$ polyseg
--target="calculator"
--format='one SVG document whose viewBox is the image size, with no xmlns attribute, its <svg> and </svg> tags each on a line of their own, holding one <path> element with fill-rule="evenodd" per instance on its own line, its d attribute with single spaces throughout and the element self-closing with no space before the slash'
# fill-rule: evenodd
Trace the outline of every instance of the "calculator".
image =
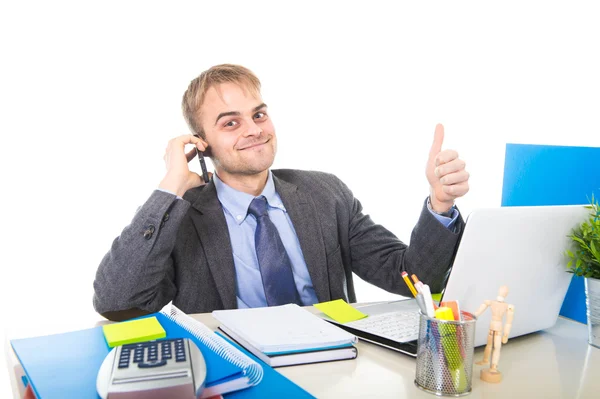
<svg viewBox="0 0 600 399">
<path fill-rule="evenodd" d="M 202 354 L 194 342 L 186 338 L 157 340 L 119 346 L 112 349 L 106 357 L 98 374 L 96 387 L 99 395 L 102 399 L 167 398 L 198 399 L 204 388 L 207 372 L 206 365 Z"/>
</svg>

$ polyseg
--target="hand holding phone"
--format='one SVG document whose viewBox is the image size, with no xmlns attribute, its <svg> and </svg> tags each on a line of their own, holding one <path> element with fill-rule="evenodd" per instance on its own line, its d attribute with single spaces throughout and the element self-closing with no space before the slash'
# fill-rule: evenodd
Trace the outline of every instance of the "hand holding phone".
<svg viewBox="0 0 600 399">
<path fill-rule="evenodd" d="M 167 172 L 163 179 L 159 184 L 159 188 L 177 195 L 182 196 L 189 189 L 208 183 L 209 177 L 205 164 L 203 169 L 204 180 L 196 173 L 190 171 L 188 163 L 197 155 L 202 154 L 201 149 L 205 151 L 207 144 L 205 141 L 193 135 L 188 134 L 171 139 L 166 149 L 164 158 L 166 166 Z M 185 147 L 186 145 L 194 145 L 195 149 L 190 150 L 186 154 Z M 199 156 L 202 168 L 203 159 Z"/>
</svg>

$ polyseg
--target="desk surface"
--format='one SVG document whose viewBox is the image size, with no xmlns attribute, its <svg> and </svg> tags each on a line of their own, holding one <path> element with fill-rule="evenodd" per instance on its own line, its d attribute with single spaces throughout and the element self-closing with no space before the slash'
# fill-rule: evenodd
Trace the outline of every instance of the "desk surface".
<svg viewBox="0 0 600 399">
<path fill-rule="evenodd" d="M 499 367 L 505 379 L 499 384 L 488 384 L 479 379 L 480 366 L 474 365 L 473 390 L 468 398 L 505 398 L 509 397 L 580 398 L 598 397 L 600 390 L 600 350 L 587 344 L 587 326 L 567 319 L 559 318 L 556 325 L 548 330 L 512 339 L 502 349 Z M 415 359 L 361 340 L 357 345 L 359 352 L 358 359 L 279 368 L 277 370 L 318 398 L 362 398 L 367 397 L 390 398 L 434 398 L 435 396 L 421 391 L 414 385 Z M 191 315 L 214 330 L 218 327 L 217 321 L 209 314 Z M 8 365 L 17 360 L 12 351 L 6 351 Z M 483 347 L 475 350 L 475 361 L 482 359 Z M 15 367 L 8 367 L 13 383 L 17 378 L 12 371 Z M 34 335 L 44 335 L 41 330 Z M 20 397 L 17 390 L 15 398 Z"/>
</svg>

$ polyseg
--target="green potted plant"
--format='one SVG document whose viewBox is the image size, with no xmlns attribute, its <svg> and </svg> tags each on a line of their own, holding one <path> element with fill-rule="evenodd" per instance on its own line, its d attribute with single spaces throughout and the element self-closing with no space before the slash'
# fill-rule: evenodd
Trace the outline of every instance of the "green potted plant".
<svg viewBox="0 0 600 399">
<path fill-rule="evenodd" d="M 566 250 L 566 255 L 570 258 L 567 264 L 568 271 L 584 278 L 585 283 L 587 314 L 587 321 L 589 333 L 589 343 L 594 346 L 600 348 L 600 205 L 593 195 L 590 204 L 586 208 L 590 209 L 590 213 L 587 219 L 580 224 L 569 236 L 573 244 L 573 250 Z"/>
</svg>

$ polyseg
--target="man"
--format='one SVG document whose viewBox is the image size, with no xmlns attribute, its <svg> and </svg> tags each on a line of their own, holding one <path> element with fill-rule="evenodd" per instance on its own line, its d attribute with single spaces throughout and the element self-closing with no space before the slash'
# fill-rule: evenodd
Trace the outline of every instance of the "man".
<svg viewBox="0 0 600 399">
<path fill-rule="evenodd" d="M 364 214 L 360 203 L 340 180 L 331 174 L 293 170 L 269 170 L 275 158 L 277 139 L 274 127 L 260 93 L 260 82 L 250 70 L 236 65 L 220 65 L 210 68 L 190 83 L 182 101 L 184 115 L 194 135 L 184 135 L 170 140 L 164 156 L 167 172 L 158 187 L 115 241 L 99 266 L 94 284 L 94 305 L 96 310 L 109 319 L 120 320 L 159 310 L 170 301 L 186 313 L 208 312 L 217 309 L 274 305 L 292 302 L 304 305 L 341 298 L 352 303 L 356 301 L 352 273 L 388 291 L 410 296 L 400 272 L 416 273 L 436 291 L 442 287 L 464 224 L 454 205 L 454 200 L 468 192 L 468 172 L 455 151 L 441 151 L 444 127 L 437 125 L 426 172 L 431 189 L 408 246 Z M 207 182 L 187 167 L 195 155 L 196 148 L 212 158 L 216 174 Z M 184 148 L 188 143 L 197 147 L 186 154 Z"/>
</svg>

